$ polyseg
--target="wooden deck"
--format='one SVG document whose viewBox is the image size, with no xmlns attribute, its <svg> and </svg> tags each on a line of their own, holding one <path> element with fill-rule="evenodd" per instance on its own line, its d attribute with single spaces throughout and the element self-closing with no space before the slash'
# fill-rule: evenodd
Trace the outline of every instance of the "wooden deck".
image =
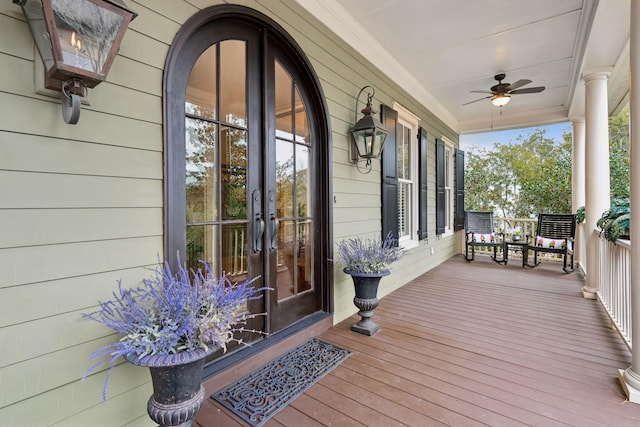
<svg viewBox="0 0 640 427">
<path fill-rule="evenodd" d="M 565 274 L 557 263 L 548 262 L 535 269 L 523 269 L 517 261 L 501 267 L 482 255 L 470 264 L 459 256 L 449 260 L 381 300 L 373 318 L 383 327 L 373 338 L 351 332 L 348 327 L 357 320 L 355 316 L 321 333 L 320 338 L 353 351 L 353 355 L 270 420 L 264 426 L 318 426 L 322 425 L 411 426 L 449 425 L 454 426 L 515 426 L 526 425 L 549 426 L 640 426 L 640 405 L 628 403 L 617 378 L 617 370 L 631 365 L 630 353 L 610 325 L 598 302 L 582 298 L 581 289 L 584 283 L 580 273 Z M 209 398 L 197 416 L 197 425 L 204 427 L 239 426 L 244 424 Z"/>
</svg>

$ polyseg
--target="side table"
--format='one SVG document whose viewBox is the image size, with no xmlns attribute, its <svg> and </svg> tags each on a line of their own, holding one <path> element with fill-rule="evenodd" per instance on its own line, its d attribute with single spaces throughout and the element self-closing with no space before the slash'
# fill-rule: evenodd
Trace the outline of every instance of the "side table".
<svg viewBox="0 0 640 427">
<path fill-rule="evenodd" d="M 509 247 L 511 247 L 515 250 L 520 250 L 522 253 L 522 265 L 523 269 L 527 264 L 528 258 L 528 242 L 525 240 L 505 240 L 504 242 L 503 255 L 503 259 L 506 266 L 508 259 L 508 255 Z"/>
</svg>

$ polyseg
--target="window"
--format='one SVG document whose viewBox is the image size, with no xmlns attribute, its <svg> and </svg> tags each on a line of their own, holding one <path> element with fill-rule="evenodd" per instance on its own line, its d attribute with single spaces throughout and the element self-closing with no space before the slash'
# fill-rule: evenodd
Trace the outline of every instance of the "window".
<svg viewBox="0 0 640 427">
<path fill-rule="evenodd" d="M 445 193 L 445 233 L 450 233 L 453 229 L 453 214 L 454 210 L 453 199 L 453 176 L 453 147 L 451 143 L 445 140 L 445 161 L 444 165 L 445 171 L 445 183 L 444 187 Z"/>
<path fill-rule="evenodd" d="M 398 238 L 401 245 L 406 246 L 409 241 L 413 240 L 417 241 L 417 199 L 418 195 L 417 190 L 418 152 L 417 135 L 418 121 L 415 116 L 399 105 L 394 103 L 394 108 L 398 113 L 398 120 L 396 132 L 397 145 L 398 195 Z"/>
<path fill-rule="evenodd" d="M 427 152 L 428 148 L 426 132 L 418 126 L 419 119 L 409 111 L 395 102 L 393 109 L 383 104 L 381 111 L 381 116 L 384 124 L 390 132 L 385 143 L 382 158 L 382 235 L 386 236 L 390 233 L 405 247 L 417 246 L 419 240 L 427 238 Z"/>
<path fill-rule="evenodd" d="M 464 152 L 455 148 L 453 142 L 443 137 L 444 139 L 436 138 L 436 235 L 449 234 L 456 230 L 464 228 Z"/>
</svg>

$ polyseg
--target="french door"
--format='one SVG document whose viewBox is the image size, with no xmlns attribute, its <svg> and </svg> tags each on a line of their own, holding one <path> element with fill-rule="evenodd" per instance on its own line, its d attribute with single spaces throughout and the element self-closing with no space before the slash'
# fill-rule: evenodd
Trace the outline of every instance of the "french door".
<svg viewBox="0 0 640 427">
<path fill-rule="evenodd" d="M 165 82 L 181 92 L 168 104 L 170 108 L 167 118 L 177 120 L 168 133 L 166 174 L 168 195 L 167 218 L 167 254 L 178 252 L 184 255 L 189 266 L 197 268 L 200 260 L 212 263 L 216 274 L 225 275 L 235 281 L 254 279 L 254 287 L 267 287 L 261 299 L 250 302 L 248 309 L 253 313 L 265 313 L 251 320 L 250 328 L 268 333 L 274 333 L 323 308 L 324 294 L 321 266 L 326 259 L 325 242 L 321 242 L 322 205 L 319 196 L 322 192 L 319 150 L 318 122 L 310 108 L 308 89 L 296 63 L 283 48 L 259 28 L 229 19 L 221 19 L 199 28 L 176 55 L 179 60 L 173 71 L 182 73 Z M 262 334 L 245 334 L 243 341 L 261 340 Z M 182 99 L 183 114 L 178 113 Z"/>
</svg>

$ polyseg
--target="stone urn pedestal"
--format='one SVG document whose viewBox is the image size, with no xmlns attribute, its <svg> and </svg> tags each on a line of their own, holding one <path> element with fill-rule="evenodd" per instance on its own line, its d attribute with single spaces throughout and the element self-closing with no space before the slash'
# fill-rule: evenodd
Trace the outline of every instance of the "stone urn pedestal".
<svg viewBox="0 0 640 427">
<path fill-rule="evenodd" d="M 355 306 L 359 309 L 360 321 L 351 326 L 351 330 L 355 332 L 370 336 L 379 331 L 379 325 L 372 321 L 373 311 L 378 305 L 377 291 L 379 283 L 382 277 L 391 273 L 387 270 L 377 273 L 365 273 L 353 272 L 345 269 L 343 271 L 351 276 L 354 284 L 355 292 L 355 296 L 353 300 Z"/>
<path fill-rule="evenodd" d="M 214 349 L 207 351 L 203 349 L 196 350 L 167 355 L 153 355 L 140 358 L 136 355 L 129 355 L 125 357 L 127 361 L 135 365 L 149 367 L 153 386 L 153 394 L 148 401 L 147 410 L 149 417 L 161 427 L 191 427 L 196 414 L 204 402 L 205 396 L 205 390 L 201 384 L 202 374 L 206 356 L 212 353 Z"/>
</svg>

